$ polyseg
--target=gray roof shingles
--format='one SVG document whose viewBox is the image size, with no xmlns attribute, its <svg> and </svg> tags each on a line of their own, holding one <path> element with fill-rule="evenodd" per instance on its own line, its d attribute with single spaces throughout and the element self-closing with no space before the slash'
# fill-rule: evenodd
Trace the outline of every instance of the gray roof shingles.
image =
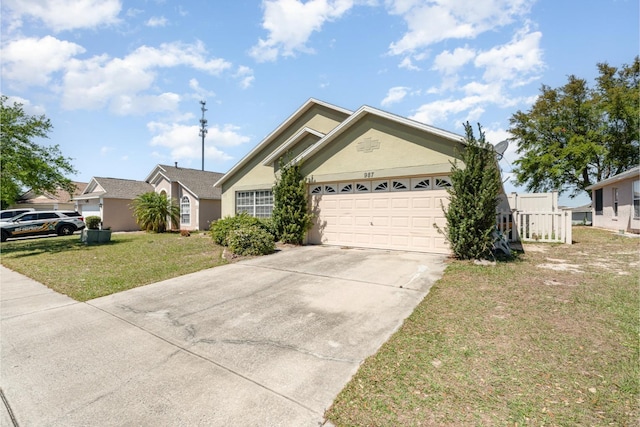
<svg viewBox="0 0 640 427">
<path fill-rule="evenodd" d="M 104 198 L 126 199 L 130 199 L 132 200 L 139 195 L 145 193 L 154 191 L 154 187 L 149 183 L 142 181 L 102 177 L 96 177 L 92 178 L 105 190 L 105 193 L 98 192 L 90 193 L 91 194 L 104 194 Z"/>
<path fill-rule="evenodd" d="M 165 165 L 157 165 L 162 169 L 162 173 L 172 182 L 178 182 L 196 195 L 199 199 L 221 199 L 221 189 L 213 186 L 224 174 L 222 173 L 212 172 L 180 167 Z"/>
</svg>

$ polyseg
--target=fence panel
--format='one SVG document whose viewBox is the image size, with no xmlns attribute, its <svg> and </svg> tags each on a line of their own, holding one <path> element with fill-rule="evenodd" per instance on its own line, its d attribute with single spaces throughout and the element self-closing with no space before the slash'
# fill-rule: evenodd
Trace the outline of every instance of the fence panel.
<svg viewBox="0 0 640 427">
<path fill-rule="evenodd" d="M 515 210 L 512 212 L 498 212 L 496 220 L 497 228 L 507 237 L 509 241 L 530 241 L 561 243 L 572 244 L 572 233 L 571 212 L 562 210 L 553 212 L 524 212 Z"/>
</svg>

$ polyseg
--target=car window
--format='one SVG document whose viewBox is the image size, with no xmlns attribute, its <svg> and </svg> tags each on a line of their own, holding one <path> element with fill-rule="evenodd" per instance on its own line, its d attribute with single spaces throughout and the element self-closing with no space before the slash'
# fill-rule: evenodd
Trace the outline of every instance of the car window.
<svg viewBox="0 0 640 427">
<path fill-rule="evenodd" d="M 0 216 L 1 219 L 6 219 L 11 218 L 14 216 L 15 216 L 21 212 L 3 212 Z"/>
<path fill-rule="evenodd" d="M 19 221 L 29 221 L 36 220 L 38 215 L 37 213 L 34 213 L 30 214 L 25 214 L 18 218 Z"/>
<path fill-rule="evenodd" d="M 58 219 L 59 217 L 59 215 L 53 212 L 46 212 L 42 213 L 39 213 L 38 215 L 38 219 Z"/>
</svg>

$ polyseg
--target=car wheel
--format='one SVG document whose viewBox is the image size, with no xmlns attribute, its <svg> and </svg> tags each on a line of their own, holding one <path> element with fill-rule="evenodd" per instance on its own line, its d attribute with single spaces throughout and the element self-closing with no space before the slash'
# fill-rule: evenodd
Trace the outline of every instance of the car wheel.
<svg viewBox="0 0 640 427">
<path fill-rule="evenodd" d="M 2 231 L 1 236 L 1 242 L 5 242 L 6 241 L 8 237 L 8 233 L 4 231 Z"/>
<path fill-rule="evenodd" d="M 58 228 L 58 235 L 62 236 L 71 235 L 75 230 L 73 226 L 69 225 L 63 225 Z"/>
</svg>

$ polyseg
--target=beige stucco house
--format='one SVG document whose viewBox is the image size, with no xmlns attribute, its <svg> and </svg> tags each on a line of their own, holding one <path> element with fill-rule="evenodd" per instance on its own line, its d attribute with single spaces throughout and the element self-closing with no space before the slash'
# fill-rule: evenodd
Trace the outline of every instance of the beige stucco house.
<svg viewBox="0 0 640 427">
<path fill-rule="evenodd" d="M 592 226 L 619 231 L 640 233 L 640 167 L 636 167 L 588 187 L 586 189 L 592 192 Z"/>
<path fill-rule="evenodd" d="M 140 229 L 136 222 L 131 209 L 131 203 L 137 196 L 154 190 L 152 185 L 143 181 L 104 177 L 92 177 L 84 192 L 74 198 L 77 210 L 85 217 L 90 216 L 100 216 L 104 227 L 110 227 L 114 231 L 134 231 Z"/>
<path fill-rule="evenodd" d="M 458 150 L 465 140 L 462 136 L 367 106 L 351 111 L 311 98 L 305 103 L 234 166 L 215 184 L 222 190 L 222 216 L 245 212 L 258 217 L 270 217 L 273 207 L 272 189 L 281 160 L 300 161 L 302 172 L 308 181 L 310 208 L 315 217 L 313 229 L 308 233 L 307 243 L 444 253 L 449 253 L 449 246 L 433 224 L 444 226 L 446 222 L 442 209 L 449 199 L 446 189 L 450 184 L 451 161 L 459 160 Z"/>
<path fill-rule="evenodd" d="M 75 186 L 75 190 L 72 194 L 60 188 L 53 192 L 49 192 L 37 193 L 31 190 L 24 193 L 13 207 L 18 208 L 33 208 L 37 210 L 74 210 L 75 208 L 73 197 L 82 193 L 87 186 L 87 182 L 80 182 L 72 181 L 73 185 Z"/>
<path fill-rule="evenodd" d="M 208 230 L 211 222 L 221 217 L 221 192 L 219 188 L 215 188 L 213 184 L 222 177 L 222 173 L 212 172 L 180 167 L 176 163 L 174 166 L 162 165 L 157 165 L 147 177 L 145 181 L 152 185 L 157 193 L 165 193 L 168 197 L 176 200 L 180 209 L 180 224 L 173 227 L 185 230 Z"/>
<path fill-rule="evenodd" d="M 174 166 L 158 165 L 154 168 L 144 181 L 99 177 L 92 178 L 84 192 L 74 198 L 77 210 L 85 216 L 95 215 L 101 217 L 104 226 L 108 226 L 115 231 L 132 231 L 140 229 L 133 215 L 131 204 L 138 195 L 153 191 L 166 194 L 168 198 L 173 199 L 180 208 L 180 224 L 169 224 L 172 229 L 195 230 L 207 230 L 212 221 L 220 218 L 221 208 L 220 191 L 212 185 L 224 175 L 219 173 L 179 167 L 176 163 Z"/>
</svg>

